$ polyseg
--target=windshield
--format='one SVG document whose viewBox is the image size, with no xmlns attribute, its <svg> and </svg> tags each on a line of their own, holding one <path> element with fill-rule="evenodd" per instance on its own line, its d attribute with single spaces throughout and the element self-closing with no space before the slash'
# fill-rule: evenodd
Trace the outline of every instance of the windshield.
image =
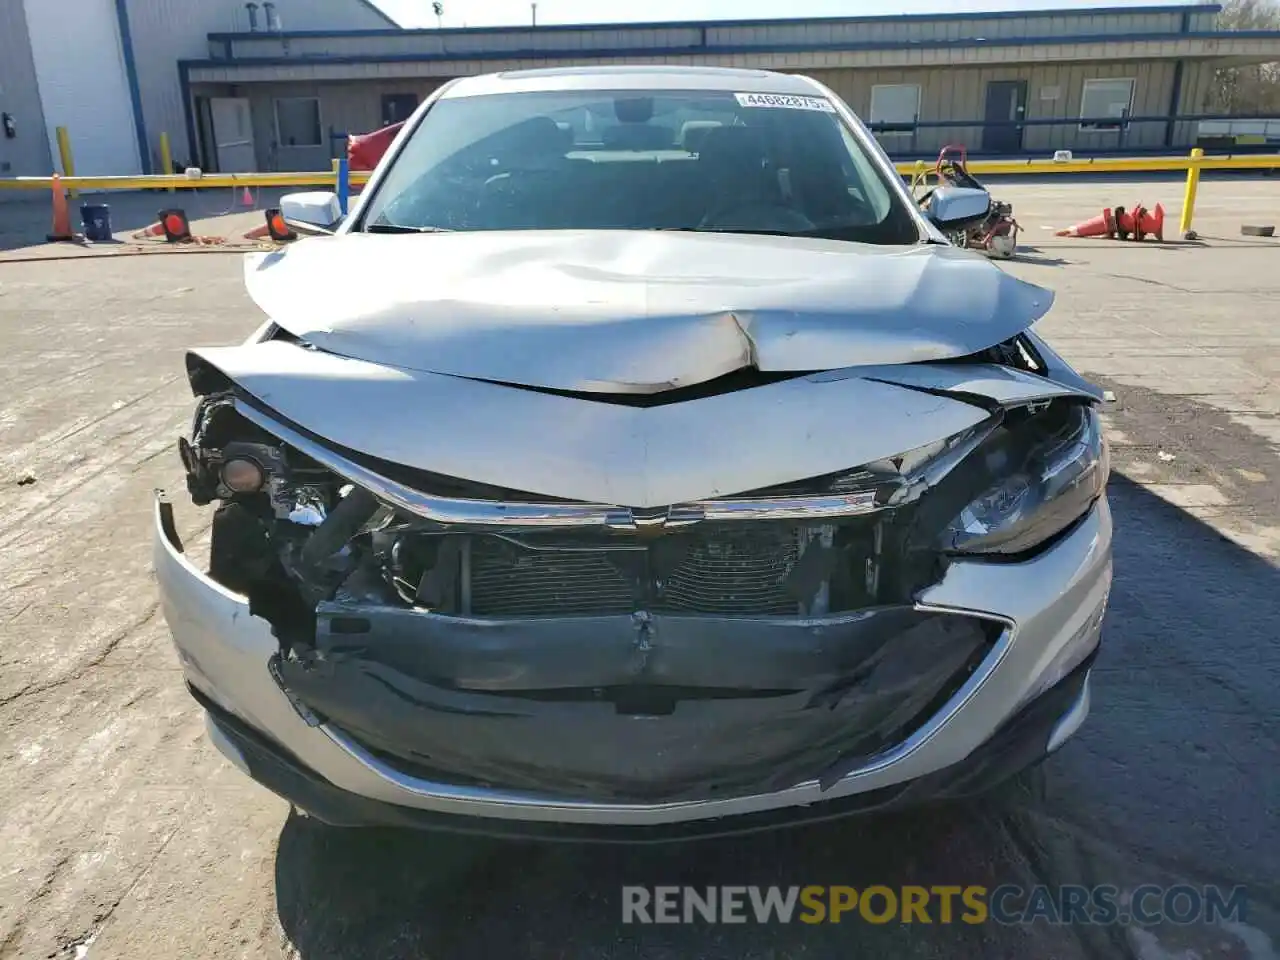
<svg viewBox="0 0 1280 960">
<path fill-rule="evenodd" d="M 363 229 L 378 232 L 518 230 L 691 230 L 799 235 L 885 244 L 911 244 L 921 240 L 916 222 L 827 99 L 726 92 L 634 91 L 616 92 L 594 90 L 490 95 L 441 100 L 432 107 L 396 159 L 363 215 Z"/>
</svg>

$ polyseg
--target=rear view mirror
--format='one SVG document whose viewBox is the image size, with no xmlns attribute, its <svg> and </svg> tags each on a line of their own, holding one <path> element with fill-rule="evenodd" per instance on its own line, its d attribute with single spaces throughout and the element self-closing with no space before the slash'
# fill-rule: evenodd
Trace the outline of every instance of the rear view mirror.
<svg viewBox="0 0 1280 960">
<path fill-rule="evenodd" d="M 283 216 L 288 223 L 312 233 L 331 233 L 340 225 L 343 218 L 339 201 L 335 193 L 318 191 L 287 194 L 281 198 L 280 209 Z"/>
<path fill-rule="evenodd" d="M 935 189 L 929 199 L 926 213 L 930 220 L 941 229 L 950 230 L 965 224 L 981 220 L 986 217 L 990 210 L 991 202 L 990 195 L 984 190 L 965 187 L 944 186 Z"/>
</svg>

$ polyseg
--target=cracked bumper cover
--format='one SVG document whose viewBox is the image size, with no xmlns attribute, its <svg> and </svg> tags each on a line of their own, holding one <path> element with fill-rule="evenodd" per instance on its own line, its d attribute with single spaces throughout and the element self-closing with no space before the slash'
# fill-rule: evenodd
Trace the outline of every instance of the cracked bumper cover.
<svg viewBox="0 0 1280 960">
<path fill-rule="evenodd" d="M 538 738 L 517 740 L 525 752 L 522 775 L 511 776 L 512 755 L 502 732 L 528 720 L 529 701 L 502 693 L 528 688 L 530 677 L 512 674 L 509 652 L 522 641 L 560 643 L 562 650 L 531 662 L 553 668 L 558 655 L 588 682 L 627 675 L 635 644 L 614 623 L 591 659 L 581 656 L 591 623 L 564 621 L 556 633 L 518 635 L 510 625 L 429 617 L 439 642 L 410 644 L 393 611 L 377 621 L 385 654 L 375 663 L 351 653 L 350 639 L 318 634 L 318 645 L 336 655 L 319 671 L 283 677 L 292 690 L 327 715 L 324 723 L 305 720 L 273 676 L 273 667 L 298 672 L 299 666 L 272 662 L 279 649 L 268 623 L 251 615 L 246 600 L 210 580 L 188 561 L 157 503 L 155 563 L 165 613 L 188 680 L 228 733 L 235 726 L 313 781 L 364 801 L 450 818 L 646 828 L 804 807 L 900 787 L 959 764 L 990 741 L 1021 711 L 1052 702 L 1041 694 L 1064 649 L 1096 646 L 1111 578 L 1109 509 L 1103 500 L 1069 535 L 1033 559 L 1022 563 L 954 562 L 941 582 L 919 595 L 916 607 L 814 621 L 793 621 L 788 629 L 756 620 L 718 621 L 706 640 L 723 651 L 717 659 L 698 654 L 696 622 L 675 618 L 658 627 L 662 642 L 649 653 L 645 669 L 682 676 L 719 660 L 716 685 L 760 688 L 772 673 L 793 695 L 757 701 L 725 727 L 715 759 L 730 789 L 710 795 L 690 784 L 701 771 L 687 743 L 716 731 L 699 723 L 725 724 L 725 704 L 699 701 L 682 718 L 622 716 L 603 703 L 547 703 L 555 723 Z M 803 683 L 806 698 L 876 649 L 895 653 L 913 630 L 916 649 L 927 651 L 969 656 L 976 635 L 956 625 L 994 624 L 967 679 L 954 690 L 935 682 L 944 674 L 909 656 L 870 658 L 903 681 L 875 686 L 894 695 L 871 710 L 864 696 L 824 709 L 818 726 L 797 726 L 796 688 Z M 946 696 L 895 742 L 862 755 L 850 745 L 849 732 L 923 705 L 927 690 Z M 387 669 L 397 682 L 414 679 L 407 696 L 432 700 L 432 730 L 394 717 L 369 724 L 371 696 L 385 705 Z M 440 745 L 452 738 L 465 754 L 477 743 L 507 779 L 499 789 L 472 778 L 448 776 Z M 1036 755 L 1057 746 L 1083 718 L 1088 690 L 1078 675 L 1074 694 L 1032 738 Z M 433 752 L 432 772 L 387 760 L 388 747 L 401 758 L 415 742 Z M 420 680 L 444 665 L 455 679 L 463 674 L 472 690 L 458 694 Z M 747 761 L 753 737 L 777 772 L 769 783 Z M 813 745 L 825 746 L 836 765 L 811 763 Z M 734 634 L 755 655 L 729 656 Z M 221 737 L 223 752 L 238 750 L 235 737 Z M 497 706 L 496 716 L 480 716 L 479 705 Z M 795 781 L 812 769 L 826 775 Z M 282 793 L 270 776 L 254 774 Z"/>
<path fill-rule="evenodd" d="M 817 776 L 829 787 L 841 768 L 855 765 L 913 732 L 982 659 L 1001 630 L 992 620 L 890 606 L 847 616 L 812 619 L 650 615 L 506 620 L 467 620 L 387 607 L 332 608 L 321 605 L 315 657 L 279 661 L 281 683 L 343 737 L 422 777 L 595 800 L 675 801 L 779 790 Z"/>
</svg>

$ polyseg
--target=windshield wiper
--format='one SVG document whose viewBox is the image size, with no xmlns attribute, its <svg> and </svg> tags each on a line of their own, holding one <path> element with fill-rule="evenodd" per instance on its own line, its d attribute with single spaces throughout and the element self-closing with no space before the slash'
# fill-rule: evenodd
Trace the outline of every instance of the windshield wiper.
<svg viewBox="0 0 1280 960">
<path fill-rule="evenodd" d="M 398 234 L 433 233 L 454 232 L 448 228 L 433 226 L 414 226 L 384 222 L 367 224 L 363 232 L 371 233 Z"/>
<path fill-rule="evenodd" d="M 653 229 L 659 232 L 679 232 L 758 235 L 773 236 L 804 236 L 805 234 L 781 230 L 747 229 L 712 227 L 658 227 Z"/>
</svg>

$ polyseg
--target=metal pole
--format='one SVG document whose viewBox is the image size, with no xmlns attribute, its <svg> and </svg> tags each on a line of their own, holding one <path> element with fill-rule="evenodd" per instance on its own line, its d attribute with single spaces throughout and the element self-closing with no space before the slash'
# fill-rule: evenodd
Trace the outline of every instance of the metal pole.
<svg viewBox="0 0 1280 960">
<path fill-rule="evenodd" d="M 1191 228 L 1201 169 L 1200 165 L 1205 155 L 1203 148 L 1194 148 L 1191 152 L 1188 168 L 1186 184 L 1179 228 L 1180 234 L 1187 240 L 1196 240 L 1196 235 Z"/>
<path fill-rule="evenodd" d="M 532 21 L 532 26 L 535 27 L 537 26 L 537 2 L 531 3 Z"/>
<path fill-rule="evenodd" d="M 337 160 L 337 193 L 341 212 L 344 217 L 349 213 L 350 186 L 349 163 L 348 158 L 344 157 Z"/>
<path fill-rule="evenodd" d="M 74 177 L 76 172 L 67 128 L 59 125 L 55 130 L 62 168 L 62 177 Z M 78 190 L 70 189 L 68 192 L 70 197 L 74 198 L 78 196 Z"/>
<path fill-rule="evenodd" d="M 173 173 L 173 167 L 170 141 L 167 132 L 161 132 L 159 136 L 159 145 L 163 175 L 169 175 Z M 175 192 L 175 187 L 171 185 L 166 189 L 171 193 Z"/>
</svg>

